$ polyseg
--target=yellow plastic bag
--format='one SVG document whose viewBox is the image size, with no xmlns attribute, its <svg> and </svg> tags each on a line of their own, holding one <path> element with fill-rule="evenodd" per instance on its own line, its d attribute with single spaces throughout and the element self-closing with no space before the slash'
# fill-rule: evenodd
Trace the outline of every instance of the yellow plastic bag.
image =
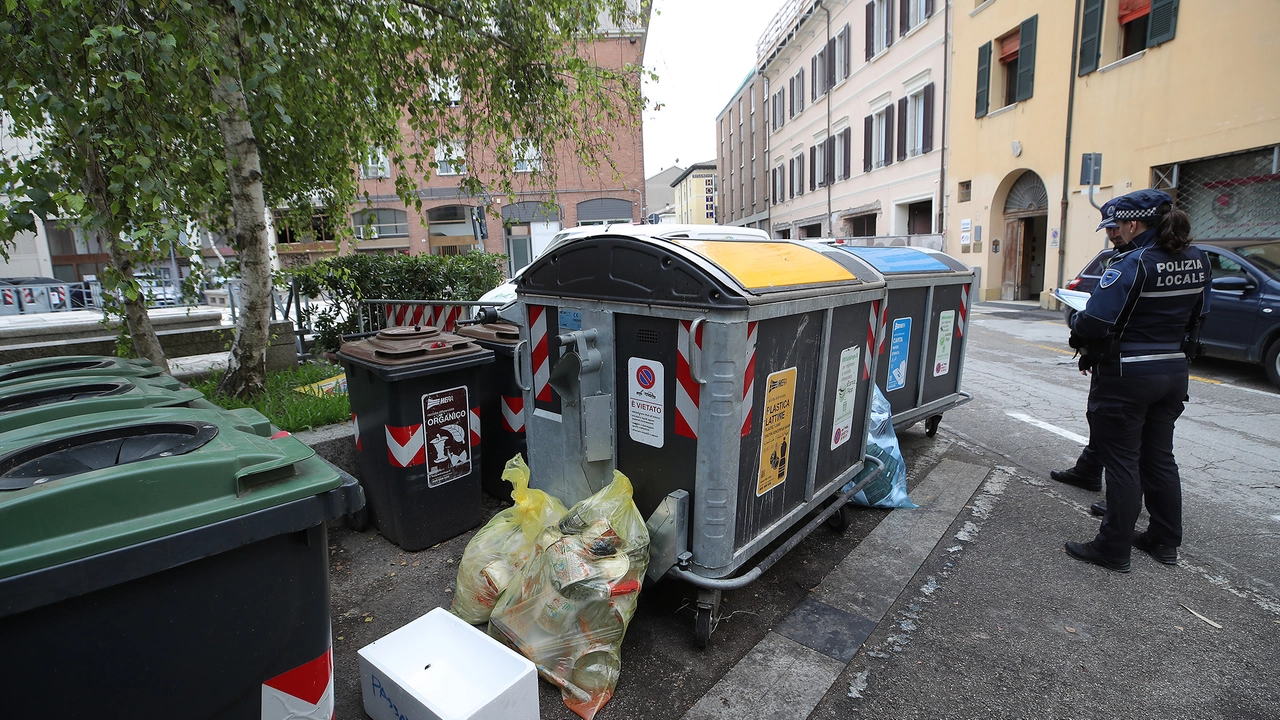
<svg viewBox="0 0 1280 720">
<path fill-rule="evenodd" d="M 496 514 L 469 542 L 460 561 L 452 608 L 454 614 L 473 625 L 488 622 L 493 607 L 499 596 L 533 554 L 535 540 L 546 527 L 555 525 L 567 513 L 562 501 L 540 490 L 529 488 L 530 471 L 521 456 L 517 455 L 507 463 L 502 477 L 514 486 L 512 497 L 515 505 Z"/>
<path fill-rule="evenodd" d="M 582 718 L 590 720 L 611 697 L 621 671 L 620 647 L 627 627 L 634 614 L 648 562 L 649 533 L 632 498 L 632 485 L 626 476 L 615 471 L 614 480 L 605 488 L 571 508 L 554 528 L 546 529 L 537 540 L 535 554 L 495 604 L 490 620 L 489 634 L 532 660 L 544 678 L 561 688 L 565 704 Z"/>
</svg>

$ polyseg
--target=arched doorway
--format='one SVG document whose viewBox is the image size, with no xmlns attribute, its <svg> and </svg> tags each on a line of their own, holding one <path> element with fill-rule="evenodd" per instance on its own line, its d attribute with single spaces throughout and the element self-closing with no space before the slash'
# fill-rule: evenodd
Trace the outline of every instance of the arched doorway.
<svg viewBox="0 0 1280 720">
<path fill-rule="evenodd" d="M 1000 298 L 1004 300 L 1036 300 L 1044 290 L 1048 227 L 1048 195 L 1042 180 L 1035 172 L 1027 170 L 1017 177 L 1009 189 L 1004 205 L 1004 241 L 1002 249 L 992 251 L 1003 253 Z"/>
</svg>

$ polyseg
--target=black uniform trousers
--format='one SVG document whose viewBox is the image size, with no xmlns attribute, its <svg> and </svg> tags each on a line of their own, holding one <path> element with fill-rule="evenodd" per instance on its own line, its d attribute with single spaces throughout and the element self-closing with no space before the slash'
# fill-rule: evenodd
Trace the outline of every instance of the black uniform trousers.
<svg viewBox="0 0 1280 720">
<path fill-rule="evenodd" d="M 1183 410 L 1188 387 L 1187 370 L 1163 374 L 1119 377 L 1102 366 L 1089 400 L 1088 413 L 1091 437 L 1106 471 L 1106 495 L 1108 510 L 1101 524 L 1097 538 L 1100 551 L 1112 557 L 1129 557 L 1134 529 L 1144 501 L 1150 516 L 1148 538 L 1159 545 L 1180 546 L 1182 537 L 1180 480 L 1173 452 L 1174 425 Z"/>
<path fill-rule="evenodd" d="M 1104 467 L 1091 431 L 1089 440 L 1076 462 L 1074 468 L 1077 472 L 1084 476 L 1102 478 Z M 1093 404 L 1093 398 L 1097 392 L 1098 376 L 1095 372 L 1091 377 L 1087 408 L 1091 408 Z M 1091 427 L 1093 422 L 1087 411 L 1087 419 Z"/>
</svg>

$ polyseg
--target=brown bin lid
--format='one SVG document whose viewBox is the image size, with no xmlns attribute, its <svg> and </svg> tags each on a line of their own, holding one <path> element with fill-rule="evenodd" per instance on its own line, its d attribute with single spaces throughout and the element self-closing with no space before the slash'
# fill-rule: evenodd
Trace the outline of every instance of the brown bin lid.
<svg viewBox="0 0 1280 720">
<path fill-rule="evenodd" d="M 499 322 L 476 325 L 461 326 L 457 330 L 457 334 L 476 339 L 495 343 L 515 345 L 520 339 L 519 326 L 508 323 Z"/>
<path fill-rule="evenodd" d="M 483 352 L 482 348 L 469 338 L 442 332 L 437 327 L 421 325 L 388 328 L 380 331 L 373 337 L 344 344 L 340 350 L 343 354 L 375 364 L 391 366 L 413 364 L 442 359 L 458 357 Z"/>
</svg>

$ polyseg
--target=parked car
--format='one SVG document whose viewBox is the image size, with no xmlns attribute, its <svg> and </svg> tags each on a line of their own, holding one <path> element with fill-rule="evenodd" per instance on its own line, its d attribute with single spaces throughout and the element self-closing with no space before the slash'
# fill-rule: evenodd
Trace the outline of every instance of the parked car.
<svg viewBox="0 0 1280 720">
<path fill-rule="evenodd" d="M 1271 382 L 1280 389 L 1280 239 L 1221 239 L 1196 241 L 1194 245 L 1208 253 L 1212 275 L 1210 294 L 1210 311 L 1201 333 L 1201 340 L 1208 356 L 1263 365 Z M 1107 249 L 1098 254 L 1066 288 L 1083 292 L 1093 292 L 1113 250 Z M 1066 315 L 1068 324 L 1074 311 L 1068 309 Z"/>
<path fill-rule="evenodd" d="M 143 295 L 146 299 L 148 307 L 175 307 L 178 303 L 178 291 L 171 282 L 148 275 L 140 275 L 136 277 Z"/>
</svg>

